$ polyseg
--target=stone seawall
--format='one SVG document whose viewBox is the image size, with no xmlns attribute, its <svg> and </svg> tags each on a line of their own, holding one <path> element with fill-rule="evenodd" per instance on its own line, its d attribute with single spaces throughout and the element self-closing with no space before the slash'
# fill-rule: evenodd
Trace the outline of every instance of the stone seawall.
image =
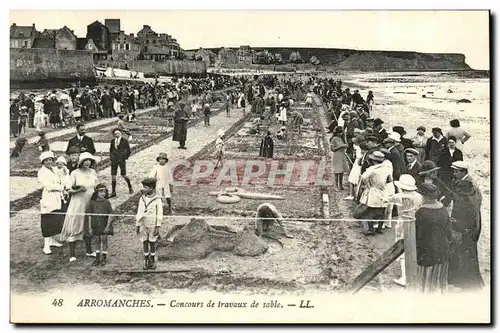
<svg viewBox="0 0 500 333">
<path fill-rule="evenodd" d="M 127 69 L 148 74 L 157 73 L 161 75 L 178 75 L 201 74 L 206 74 L 206 67 L 205 63 L 201 61 L 183 60 L 166 60 L 162 62 L 156 62 L 149 60 L 136 60 L 134 61 L 121 62 L 109 61 L 105 61 L 99 62 L 98 66 Z"/>
<path fill-rule="evenodd" d="M 11 83 L 41 82 L 50 81 L 78 81 L 78 79 L 85 81 L 90 81 L 95 80 L 94 66 L 92 53 L 87 51 L 44 49 L 10 49 L 10 77 Z"/>
</svg>

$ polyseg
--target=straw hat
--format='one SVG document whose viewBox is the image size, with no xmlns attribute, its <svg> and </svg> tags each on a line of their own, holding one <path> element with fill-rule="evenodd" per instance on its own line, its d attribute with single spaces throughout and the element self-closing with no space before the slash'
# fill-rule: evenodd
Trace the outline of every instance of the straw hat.
<svg viewBox="0 0 500 333">
<path fill-rule="evenodd" d="M 66 159 L 62 156 L 61 156 L 57 158 L 56 163 L 64 163 L 62 164 L 67 165 L 67 163 Z"/>
<path fill-rule="evenodd" d="M 372 161 L 376 161 L 383 162 L 385 160 L 385 156 L 382 152 L 378 151 L 374 151 L 373 153 L 369 155 L 369 159 L 374 160 Z"/>
<path fill-rule="evenodd" d="M 96 160 L 94 156 L 88 152 L 83 152 L 79 157 L 78 165 L 79 163 L 79 165 L 84 161 L 88 159 L 89 159 L 94 162 L 96 162 Z"/>
<path fill-rule="evenodd" d="M 395 132 L 390 132 L 388 136 L 388 138 L 389 138 L 396 142 L 400 142 L 401 140 L 401 135 L 399 133 Z"/>
<path fill-rule="evenodd" d="M 39 158 L 41 159 L 39 160 L 43 163 L 44 160 L 50 158 L 55 159 L 54 153 L 51 151 L 44 151 L 46 152 L 42 152 Z"/>
<path fill-rule="evenodd" d="M 462 161 L 457 161 L 452 163 L 451 168 L 457 170 L 467 170 L 468 172 L 468 164 L 466 162 Z"/>
<path fill-rule="evenodd" d="M 435 163 L 433 161 L 427 160 L 423 162 L 421 166 L 421 170 L 419 173 L 419 175 L 424 175 L 440 169 L 440 167 L 436 167 Z"/>
<path fill-rule="evenodd" d="M 160 152 L 156 159 L 157 162 L 160 158 L 161 158 L 166 160 L 168 162 L 169 160 L 167 154 L 162 152 L 161 154 Z"/>
<path fill-rule="evenodd" d="M 394 181 L 394 184 L 400 189 L 412 191 L 417 189 L 415 180 L 411 175 L 407 174 L 404 174 L 400 176 L 399 180 Z"/>
</svg>

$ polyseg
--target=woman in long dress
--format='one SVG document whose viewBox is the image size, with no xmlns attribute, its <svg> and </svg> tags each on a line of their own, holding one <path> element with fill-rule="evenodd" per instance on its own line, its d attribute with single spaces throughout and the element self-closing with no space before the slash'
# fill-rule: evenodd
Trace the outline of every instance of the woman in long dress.
<svg viewBox="0 0 500 333">
<path fill-rule="evenodd" d="M 423 197 L 423 204 L 417 211 L 415 215 L 417 262 L 418 286 L 419 291 L 425 293 L 439 292 L 443 293 L 447 291 L 448 279 L 448 273 L 450 254 L 450 247 L 452 228 L 448 212 L 441 202 L 438 201 L 438 188 L 433 184 L 421 184 L 418 191 Z"/>
<path fill-rule="evenodd" d="M 280 108 L 278 119 L 283 125 L 285 125 L 287 121 L 287 110 L 285 106 L 283 104 Z"/>
<path fill-rule="evenodd" d="M 38 172 L 38 180 L 42 185 L 43 190 L 40 202 L 41 216 L 41 229 L 44 242 L 43 252 L 48 255 L 52 253 L 50 247 L 53 246 L 60 247 L 63 245 L 55 240 L 55 236 L 61 233 L 62 226 L 64 218 L 64 208 L 63 199 L 64 185 L 54 165 L 55 157 L 52 151 L 47 151 L 40 154 L 40 159 L 42 166 Z"/>
<path fill-rule="evenodd" d="M 365 141 L 365 136 L 359 135 L 352 140 L 355 154 L 355 160 L 352 167 L 348 177 L 348 181 L 350 186 L 350 192 L 348 196 L 343 199 L 348 200 L 354 200 L 357 195 L 356 190 L 358 186 L 360 175 L 361 177 L 361 168 L 360 161 L 363 156 L 363 150 L 360 146 L 361 143 Z"/>
<path fill-rule="evenodd" d="M 348 145 L 343 141 L 344 133 L 342 127 L 337 127 L 334 132 L 332 137 L 330 143 L 332 154 L 332 171 L 334 175 L 334 183 L 335 189 L 339 190 L 343 190 L 343 175 L 349 168 L 345 152 Z"/>
<path fill-rule="evenodd" d="M 88 227 L 88 221 L 86 221 L 85 214 L 91 198 L 94 192 L 95 187 L 99 182 L 98 176 L 96 172 L 92 167 L 96 162 L 95 158 L 88 152 L 85 152 L 80 155 L 79 162 L 79 168 L 73 171 L 70 176 L 71 180 L 71 188 L 69 191 L 71 198 L 66 215 L 61 233 L 61 240 L 69 242 L 70 262 L 76 261 L 75 249 L 76 241 L 85 241 L 86 251 L 86 256 L 95 257 L 95 253 L 91 249 L 90 237 Z"/>
<path fill-rule="evenodd" d="M 454 241 L 452 245 L 451 259 L 450 263 L 448 283 L 463 290 L 470 290 L 483 288 L 484 284 L 479 267 L 478 252 L 477 245 L 481 230 L 481 219 L 480 208 L 471 199 L 475 194 L 476 189 L 470 181 L 465 180 L 456 182 L 454 188 L 453 208 L 451 216 L 454 220 L 452 225 L 454 232 Z"/>
</svg>

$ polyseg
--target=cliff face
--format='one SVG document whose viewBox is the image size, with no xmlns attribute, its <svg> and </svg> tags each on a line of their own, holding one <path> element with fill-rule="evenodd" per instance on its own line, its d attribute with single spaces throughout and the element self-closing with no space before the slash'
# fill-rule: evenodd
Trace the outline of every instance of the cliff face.
<svg viewBox="0 0 500 333">
<path fill-rule="evenodd" d="M 462 54 L 437 54 L 400 51 L 361 51 L 349 49 L 315 48 L 298 48 L 254 47 L 254 51 L 259 51 L 266 50 L 272 53 L 280 53 L 283 59 L 287 62 L 292 52 L 299 52 L 303 61 L 308 63 L 313 55 L 321 62 L 321 65 L 329 67 L 333 69 L 363 71 L 383 71 L 440 70 L 472 70 L 465 62 L 465 56 Z M 212 49 L 214 52 L 218 49 Z"/>
<path fill-rule="evenodd" d="M 460 54 L 428 54 L 416 53 L 395 54 L 388 52 L 359 52 L 352 55 L 334 66 L 336 68 L 340 70 L 378 71 L 400 71 L 417 70 L 421 71 L 430 70 L 468 70 L 472 69 L 465 63 L 465 56 Z"/>
</svg>

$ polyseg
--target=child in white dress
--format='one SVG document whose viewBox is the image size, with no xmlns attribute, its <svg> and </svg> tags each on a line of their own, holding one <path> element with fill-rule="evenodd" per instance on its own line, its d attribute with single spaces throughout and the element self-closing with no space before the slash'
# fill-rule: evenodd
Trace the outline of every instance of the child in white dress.
<svg viewBox="0 0 500 333">
<path fill-rule="evenodd" d="M 171 196 L 172 186 L 170 182 L 169 167 L 167 163 L 169 159 L 166 153 L 160 153 L 156 159 L 158 163 L 154 166 L 150 173 L 149 177 L 156 179 L 156 192 L 168 206 L 167 210 L 170 216 L 172 214 L 172 205 Z"/>
</svg>

